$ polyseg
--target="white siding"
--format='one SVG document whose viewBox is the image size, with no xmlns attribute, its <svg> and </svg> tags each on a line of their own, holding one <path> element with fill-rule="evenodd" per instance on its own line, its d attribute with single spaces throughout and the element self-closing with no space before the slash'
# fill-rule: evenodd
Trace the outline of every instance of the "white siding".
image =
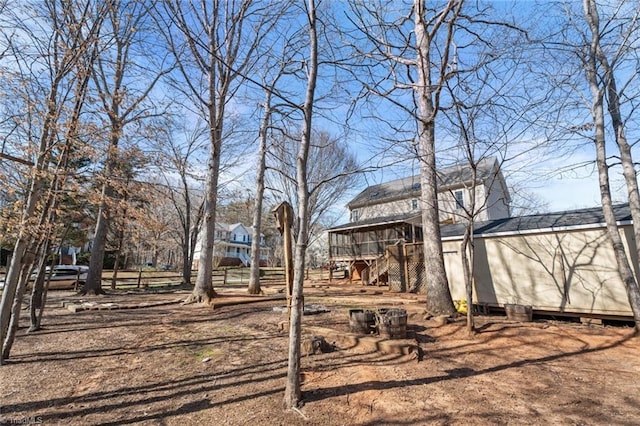
<svg viewBox="0 0 640 426">
<path fill-rule="evenodd" d="M 368 206 L 357 209 L 359 220 L 365 220 L 406 213 L 413 211 L 419 212 L 416 210 L 412 210 L 412 198 L 410 199 L 399 200 L 386 203 L 382 203 Z"/>
<path fill-rule="evenodd" d="M 484 206 L 477 215 L 476 220 L 481 221 L 490 220 L 508 217 L 509 210 L 505 200 L 506 198 L 502 189 L 502 185 L 497 184 L 493 186 L 497 189 L 489 191 L 489 199 L 485 202 L 486 191 L 484 185 L 479 185 L 475 187 L 476 197 L 476 206 Z M 414 208 L 414 203 L 415 197 L 410 197 L 405 199 L 382 203 L 375 204 L 355 209 L 351 212 L 351 220 L 356 221 L 372 219 L 414 212 L 419 213 L 419 209 Z M 468 208 L 471 198 L 469 188 L 460 187 L 444 191 L 438 194 L 438 201 L 440 213 L 440 220 L 444 222 L 450 220 L 458 222 L 464 219 L 464 211 L 459 208 L 455 196 L 456 191 L 462 191 L 464 206 Z M 420 200 L 418 200 L 418 207 L 420 207 Z"/>
</svg>

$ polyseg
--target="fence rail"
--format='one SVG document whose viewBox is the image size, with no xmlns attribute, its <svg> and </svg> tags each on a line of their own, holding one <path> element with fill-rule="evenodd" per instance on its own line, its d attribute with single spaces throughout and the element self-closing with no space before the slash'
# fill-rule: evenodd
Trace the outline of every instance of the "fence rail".
<svg viewBox="0 0 640 426">
<path fill-rule="evenodd" d="M 125 288 L 170 285 L 176 285 L 183 282 L 183 278 L 181 273 L 173 271 L 158 271 L 154 269 L 143 269 L 134 270 L 118 270 L 116 278 L 116 288 Z M 215 286 L 244 286 L 248 285 L 250 276 L 250 268 L 238 267 L 240 268 L 221 268 L 212 270 L 212 284 Z M 266 284 L 284 284 L 285 277 L 284 268 L 268 267 L 260 268 L 260 282 Z M 102 279 L 103 287 L 107 287 L 111 285 L 114 271 L 105 269 L 102 273 Z M 0 271 L 0 281 L 3 281 L 6 275 L 5 271 Z M 191 270 L 192 282 L 197 275 L 197 270 Z"/>
</svg>

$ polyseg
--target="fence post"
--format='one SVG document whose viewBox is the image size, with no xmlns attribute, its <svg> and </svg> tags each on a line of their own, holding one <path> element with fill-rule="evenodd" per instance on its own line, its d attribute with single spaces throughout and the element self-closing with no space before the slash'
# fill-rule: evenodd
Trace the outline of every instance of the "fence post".
<svg viewBox="0 0 640 426">
<path fill-rule="evenodd" d="M 142 269 L 143 268 L 139 268 L 139 272 L 137 280 L 137 288 L 140 288 L 141 286 Z"/>
</svg>

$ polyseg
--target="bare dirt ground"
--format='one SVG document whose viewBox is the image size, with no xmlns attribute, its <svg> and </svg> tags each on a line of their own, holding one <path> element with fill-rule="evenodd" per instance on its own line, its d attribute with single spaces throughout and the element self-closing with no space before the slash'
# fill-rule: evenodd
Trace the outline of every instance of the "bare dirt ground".
<svg viewBox="0 0 640 426">
<path fill-rule="evenodd" d="M 322 334 L 337 345 L 336 350 L 302 358 L 304 405 L 297 411 L 284 411 L 282 405 L 286 373 L 288 336 L 280 327 L 287 315 L 272 308 L 284 305 L 282 299 L 230 305 L 248 299 L 223 292 L 214 308 L 195 305 L 165 304 L 185 297 L 186 293 L 109 295 L 89 300 L 113 309 L 68 311 L 61 302 L 78 302 L 80 298 L 69 293 L 52 292 L 41 332 L 26 335 L 26 319 L 7 365 L 0 367 L 0 424 L 145 425 L 333 425 L 514 424 L 637 425 L 640 421 L 640 343 L 630 328 L 594 326 L 546 320 L 523 323 L 510 322 L 501 316 L 478 316 L 479 332 L 473 340 L 466 337 L 463 320 L 441 326 L 425 318 L 417 295 L 397 295 L 345 283 L 310 283 L 305 292 L 307 304 L 321 304 L 331 311 L 303 317 L 305 334 Z M 347 340 L 349 307 L 400 307 L 407 310 L 410 339 L 397 342 L 405 347 L 421 348 L 419 353 L 387 353 L 384 340 L 373 337 Z"/>
</svg>

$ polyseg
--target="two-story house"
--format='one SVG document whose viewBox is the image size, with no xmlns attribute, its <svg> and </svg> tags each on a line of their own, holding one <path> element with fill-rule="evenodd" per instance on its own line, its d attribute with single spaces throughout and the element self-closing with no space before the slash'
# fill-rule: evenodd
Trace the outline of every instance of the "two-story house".
<svg viewBox="0 0 640 426">
<path fill-rule="evenodd" d="M 420 175 L 398 179 L 367 187 L 348 203 L 351 222 L 329 229 L 329 262 L 349 264 L 352 271 L 361 272 L 385 254 L 387 247 L 405 243 L 414 243 L 422 240 L 421 216 L 421 204 L 430 200 L 421 200 Z M 469 219 L 468 214 L 472 191 L 475 192 L 475 203 L 474 220 L 481 221 L 505 218 L 510 216 L 510 199 L 509 192 L 497 160 L 492 157 L 484 159 L 477 164 L 475 180 L 471 168 L 468 164 L 461 164 L 441 169 L 437 172 L 438 180 L 438 204 L 441 223 L 446 224 L 463 222 Z"/>
<path fill-rule="evenodd" d="M 252 239 L 253 231 L 252 227 L 247 227 L 241 223 L 231 224 L 217 223 L 215 232 L 214 243 L 214 266 L 248 266 L 250 262 Z M 269 247 L 265 244 L 264 236 L 260 235 L 260 261 L 261 265 L 267 263 L 269 257 L 270 251 Z M 198 238 L 194 252 L 194 267 L 197 267 L 202 247 L 201 238 Z"/>
<path fill-rule="evenodd" d="M 480 221 L 510 217 L 510 196 L 496 158 L 492 157 L 484 159 L 478 163 L 475 183 L 472 178 L 472 170 L 469 165 L 460 164 L 437 171 L 438 183 L 438 202 L 441 222 L 455 223 L 465 219 L 464 207 L 469 207 L 471 191 L 475 191 L 476 204 L 475 220 Z M 403 214 L 420 212 L 421 192 L 420 175 L 415 175 L 367 187 L 348 204 L 352 222 L 356 222 Z"/>
</svg>

